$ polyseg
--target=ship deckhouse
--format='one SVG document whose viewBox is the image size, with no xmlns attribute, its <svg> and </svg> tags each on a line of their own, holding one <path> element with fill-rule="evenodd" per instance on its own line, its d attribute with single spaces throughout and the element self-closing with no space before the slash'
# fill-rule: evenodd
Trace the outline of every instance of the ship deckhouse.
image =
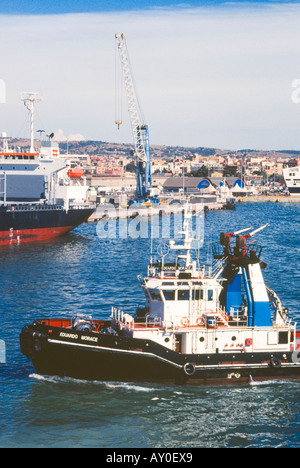
<svg viewBox="0 0 300 468">
<path fill-rule="evenodd" d="M 227 320 L 225 309 L 221 308 L 219 297 L 223 288 L 216 277 L 208 277 L 204 270 L 199 270 L 199 262 L 191 260 L 191 252 L 194 239 L 190 235 L 189 230 L 189 226 L 192 216 L 187 205 L 185 209 L 185 216 L 183 226 L 183 230 L 179 233 L 183 235 L 183 242 L 177 245 L 174 240 L 171 240 L 167 249 L 165 247 L 165 254 L 159 262 L 150 264 L 148 270 L 148 277 L 141 282 L 147 301 L 148 315 L 150 320 L 160 320 L 166 324 L 175 327 L 188 327 L 204 325 L 217 322 L 226 324 Z M 175 262 L 169 263 L 165 262 L 165 258 L 168 251 L 178 251 Z"/>
<path fill-rule="evenodd" d="M 145 308 L 137 309 L 136 318 L 113 307 L 112 320 L 119 332 L 120 326 L 123 334 L 134 338 L 149 339 L 172 350 L 185 354 L 202 354 L 231 352 L 240 353 L 271 350 L 288 351 L 293 347 L 296 325 L 290 323 L 280 301 L 274 292 L 266 286 L 262 272 L 262 264 L 256 251 L 248 249 L 247 240 L 268 226 L 266 225 L 246 235 L 252 228 L 228 234 L 221 233 L 221 251 L 215 253 L 215 262 L 211 268 L 201 267 L 199 260 L 192 260 L 192 248 L 194 240 L 190 233 L 190 223 L 192 215 L 188 203 L 185 210 L 181 241 L 177 244 L 173 239 L 161 249 L 161 260 L 149 264 L 147 277 L 139 279 L 146 298 Z M 236 246 L 231 246 L 232 238 L 236 239 Z M 171 262 L 166 261 L 177 251 Z"/>
<path fill-rule="evenodd" d="M 155 278 L 146 279 L 142 285 L 145 293 L 149 310 L 149 319 L 157 320 L 158 319 L 167 323 L 172 323 L 175 327 L 186 326 L 195 326 L 204 325 L 208 319 L 217 320 L 226 324 L 226 316 L 225 311 L 221 309 L 219 299 L 220 293 L 222 289 L 221 285 L 215 279 L 201 278 L 180 279 L 175 276 L 173 277 L 161 279 Z"/>
<path fill-rule="evenodd" d="M 297 167 L 289 167 L 283 170 L 283 173 L 287 187 L 291 196 L 300 196 L 300 166 L 295 166 Z"/>
</svg>

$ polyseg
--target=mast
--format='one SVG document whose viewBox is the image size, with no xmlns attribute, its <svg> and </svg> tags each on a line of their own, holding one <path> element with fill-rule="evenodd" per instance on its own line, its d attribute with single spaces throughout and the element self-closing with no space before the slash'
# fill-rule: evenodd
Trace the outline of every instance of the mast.
<svg viewBox="0 0 300 468">
<path fill-rule="evenodd" d="M 192 214 L 189 203 L 187 201 L 184 212 L 183 229 L 179 232 L 183 237 L 183 244 L 176 244 L 174 240 L 170 240 L 169 245 L 170 250 L 179 250 L 178 259 L 184 260 L 186 268 L 191 267 L 191 254 L 192 244 L 195 239 L 190 235 L 190 222 L 192 218 Z M 185 254 L 181 253 L 182 250 L 186 252 Z"/>
<path fill-rule="evenodd" d="M 29 92 L 25 92 L 21 100 L 24 102 L 25 107 L 29 110 L 31 117 L 31 140 L 30 153 L 34 153 L 35 152 L 34 147 L 34 106 L 35 102 L 39 102 L 42 100 L 38 93 Z"/>
</svg>

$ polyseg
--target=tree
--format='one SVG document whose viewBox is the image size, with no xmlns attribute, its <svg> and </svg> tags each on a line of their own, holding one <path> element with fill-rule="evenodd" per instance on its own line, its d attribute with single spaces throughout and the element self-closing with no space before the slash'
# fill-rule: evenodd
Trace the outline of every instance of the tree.
<svg viewBox="0 0 300 468">
<path fill-rule="evenodd" d="M 208 170 L 207 166 L 204 165 L 196 171 L 192 171 L 192 173 L 191 173 L 193 177 L 200 177 L 207 178 L 209 175 L 209 168 Z"/>
<path fill-rule="evenodd" d="M 130 162 L 130 163 L 126 165 L 126 172 L 128 172 L 135 173 L 136 171 L 136 166 L 134 162 Z"/>
<path fill-rule="evenodd" d="M 237 175 L 238 168 L 236 167 L 238 166 L 226 166 L 223 171 L 223 177 L 232 177 Z"/>
</svg>

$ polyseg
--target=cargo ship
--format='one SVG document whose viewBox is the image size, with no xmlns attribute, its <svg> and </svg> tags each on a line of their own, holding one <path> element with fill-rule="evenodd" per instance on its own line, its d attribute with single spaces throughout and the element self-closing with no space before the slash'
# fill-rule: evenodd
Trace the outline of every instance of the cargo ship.
<svg viewBox="0 0 300 468">
<path fill-rule="evenodd" d="M 138 278 L 146 299 L 145 307 L 138 308 L 135 314 L 129 314 L 116 308 L 112 309 L 111 317 L 106 320 L 96 320 L 91 316 L 74 314 L 74 318 L 38 318 L 23 328 L 20 336 L 21 352 L 32 362 L 37 374 L 97 381 L 154 382 L 185 385 L 218 384 L 246 384 L 250 382 L 269 379 L 300 379 L 300 333 L 276 294 L 265 283 L 262 271 L 267 266 L 261 259 L 261 249 L 254 250 L 252 238 L 268 226 L 246 229 L 235 232 L 221 234 L 220 243 L 214 252 L 214 264 L 208 268 L 196 258 L 190 227 L 192 212 L 187 204 L 183 223 L 182 238 L 177 245 L 173 239 L 159 251 L 161 258 L 151 257 L 147 276 Z"/>
<path fill-rule="evenodd" d="M 0 245 L 6 245 L 52 239 L 74 229 L 89 218 L 95 209 L 92 205 L 86 202 L 87 187 L 83 172 L 80 168 L 72 167 L 69 158 L 60 155 L 58 143 L 53 141 L 53 133 L 41 144 L 39 152 L 35 151 L 34 144 L 34 130 L 33 126 L 34 112 L 34 103 L 37 99 L 36 93 L 28 93 L 24 101 L 31 114 L 31 145 L 30 150 L 26 152 L 14 151 L 9 149 L 6 134 L 2 133 L 2 141 L 3 147 L 0 153 Z"/>
</svg>

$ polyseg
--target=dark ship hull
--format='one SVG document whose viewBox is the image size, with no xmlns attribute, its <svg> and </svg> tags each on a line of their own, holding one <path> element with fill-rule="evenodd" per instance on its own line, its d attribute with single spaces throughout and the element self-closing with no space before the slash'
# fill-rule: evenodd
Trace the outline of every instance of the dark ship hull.
<svg viewBox="0 0 300 468">
<path fill-rule="evenodd" d="M 82 331 L 72 328 L 69 320 L 58 319 L 37 321 L 30 325 L 23 328 L 20 338 L 22 353 L 32 360 L 36 373 L 43 375 L 57 376 L 94 381 L 119 381 L 152 382 L 199 385 L 204 384 L 232 384 L 271 379 L 300 379 L 300 362 L 294 357 L 298 352 L 288 352 L 219 353 L 186 355 L 166 348 L 150 340 L 116 336 L 107 332 L 111 322 L 98 321 L 94 323 L 95 331 Z M 299 346 L 300 335 L 296 340 Z"/>
<path fill-rule="evenodd" d="M 67 211 L 58 205 L 36 204 L 31 204 L 17 205 L 11 204 L 0 207 L 0 245 L 8 245 L 29 242 L 49 240 L 62 235 L 72 230 L 84 222 L 86 222 L 95 209 L 90 207 L 78 208 L 71 208 Z"/>
<path fill-rule="evenodd" d="M 300 187 L 288 187 L 289 191 L 291 195 L 299 195 L 300 197 Z"/>
</svg>

